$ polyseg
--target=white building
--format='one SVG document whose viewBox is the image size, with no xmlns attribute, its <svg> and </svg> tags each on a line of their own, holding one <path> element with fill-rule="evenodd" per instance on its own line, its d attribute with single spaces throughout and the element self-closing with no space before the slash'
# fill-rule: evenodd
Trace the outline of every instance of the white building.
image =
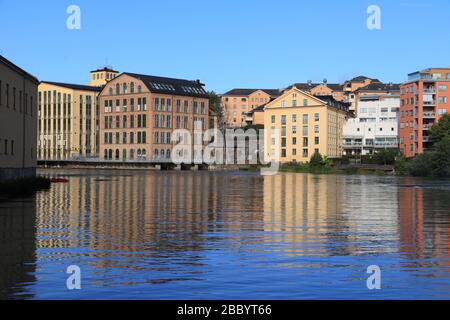
<svg viewBox="0 0 450 320">
<path fill-rule="evenodd" d="M 398 131 L 400 102 L 399 95 L 387 94 L 381 95 L 371 95 L 361 96 L 358 103 L 357 118 L 349 119 L 344 127 L 344 141 L 343 146 L 345 155 L 350 155 L 359 154 L 366 155 L 375 153 L 377 150 L 399 148 L 399 129 Z"/>
</svg>

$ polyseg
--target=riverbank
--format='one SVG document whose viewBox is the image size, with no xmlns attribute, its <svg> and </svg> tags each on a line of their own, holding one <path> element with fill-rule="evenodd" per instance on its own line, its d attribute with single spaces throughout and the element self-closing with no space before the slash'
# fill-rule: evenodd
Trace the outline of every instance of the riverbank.
<svg viewBox="0 0 450 320">
<path fill-rule="evenodd" d="M 38 191 L 45 190 L 49 190 L 51 183 L 50 179 L 43 177 L 33 177 L 31 178 L 26 178 L 9 181 L 4 182 L 0 182 L 0 201 L 3 199 L 13 198 L 25 196 L 29 196 Z"/>
</svg>

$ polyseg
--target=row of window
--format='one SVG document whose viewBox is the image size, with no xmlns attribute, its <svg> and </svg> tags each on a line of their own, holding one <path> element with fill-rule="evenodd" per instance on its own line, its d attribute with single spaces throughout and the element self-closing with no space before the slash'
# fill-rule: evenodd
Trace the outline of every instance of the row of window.
<svg viewBox="0 0 450 320">
<path fill-rule="evenodd" d="M 9 155 L 14 156 L 14 140 L 2 139 L 0 137 L 0 156 L 7 156 Z"/>
<path fill-rule="evenodd" d="M 120 99 L 115 99 L 115 112 L 122 112 L 147 111 L 147 100 L 144 96 L 144 98 L 137 98 L 137 102 L 134 98 L 131 98 L 128 105 L 128 99 L 122 99 L 122 105 Z M 172 100 L 163 98 L 154 98 L 154 112 L 172 112 Z M 181 99 L 176 99 L 175 111 L 178 113 L 184 112 L 185 113 L 189 113 L 189 102 L 185 99 L 183 105 Z M 203 114 L 205 115 L 207 111 L 205 101 L 200 102 L 200 106 L 197 101 L 193 101 L 193 114 Z M 109 113 L 113 112 L 113 100 L 105 100 L 104 109 L 105 113 Z M 136 101 L 137 105 L 135 105 Z"/>
<path fill-rule="evenodd" d="M 105 132 L 104 135 L 104 144 L 146 144 L 147 142 L 147 133 L 144 131 L 140 131 L 136 133 L 132 132 L 129 133 L 125 132 L 121 134 L 118 132 L 115 133 L 113 137 L 113 132 Z M 112 139 L 115 137 L 115 140 Z"/>
<path fill-rule="evenodd" d="M 304 114 L 302 118 L 303 120 L 303 124 L 308 124 L 309 120 L 309 116 L 308 114 Z M 287 120 L 287 116 L 286 115 L 282 115 L 281 118 L 281 123 L 282 125 L 286 125 Z M 291 122 L 293 123 L 297 123 L 297 114 L 293 114 L 291 117 Z M 319 113 L 315 113 L 314 116 L 314 121 L 316 122 L 320 121 L 320 117 Z M 273 115 L 271 117 L 271 123 L 274 124 L 276 123 L 276 117 L 277 116 Z"/>
<path fill-rule="evenodd" d="M 302 150 L 302 157 L 305 158 L 309 158 L 309 149 L 305 148 L 303 149 Z M 287 150 L 285 149 L 281 149 L 281 158 L 286 158 L 287 156 Z M 295 157 L 297 156 L 297 149 L 293 148 L 291 151 L 291 155 Z M 276 155 L 276 151 L 274 150 L 272 150 L 272 156 L 275 157 Z M 319 149 L 317 148 L 313 151 L 319 153 Z"/>
<path fill-rule="evenodd" d="M 115 126 L 114 128 L 118 129 L 122 128 L 127 129 L 129 125 L 129 129 L 133 129 L 137 124 L 137 128 L 147 128 L 147 115 L 143 114 L 140 114 L 135 117 L 134 115 L 127 116 L 125 115 L 121 118 L 120 116 L 116 116 L 115 119 Z M 113 129 L 113 116 L 105 116 L 104 119 L 104 128 L 107 129 Z M 137 123 L 135 123 L 135 118 L 137 121 Z"/>
<path fill-rule="evenodd" d="M 5 102 L 5 106 L 8 108 L 12 107 L 16 111 L 18 106 L 19 112 L 25 111 L 23 112 L 28 115 L 28 109 L 30 109 L 30 115 L 33 116 L 34 100 L 33 95 L 28 96 L 28 94 L 16 89 L 15 87 L 10 88 L 10 84 L 6 83 L 3 89 L 3 83 L 0 79 L 0 106 L 2 106 Z M 3 92 L 4 94 L 5 97 L 3 97 Z"/>
</svg>

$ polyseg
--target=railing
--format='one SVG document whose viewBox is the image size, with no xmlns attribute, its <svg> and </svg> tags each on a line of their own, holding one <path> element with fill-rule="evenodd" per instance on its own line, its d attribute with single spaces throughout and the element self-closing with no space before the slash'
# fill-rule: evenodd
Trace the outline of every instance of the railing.
<svg viewBox="0 0 450 320">
<path fill-rule="evenodd" d="M 426 94 L 435 94 L 436 92 L 436 90 L 434 89 L 425 89 L 422 91 Z"/>
<path fill-rule="evenodd" d="M 423 136 L 423 137 L 422 141 L 425 142 L 431 142 L 432 140 L 431 136 Z"/>
<path fill-rule="evenodd" d="M 423 102 L 424 106 L 432 106 L 436 105 L 436 102 L 434 101 L 425 101 Z"/>
<path fill-rule="evenodd" d="M 423 114 L 423 118 L 435 118 L 436 116 L 437 115 L 433 112 L 424 112 Z"/>
</svg>

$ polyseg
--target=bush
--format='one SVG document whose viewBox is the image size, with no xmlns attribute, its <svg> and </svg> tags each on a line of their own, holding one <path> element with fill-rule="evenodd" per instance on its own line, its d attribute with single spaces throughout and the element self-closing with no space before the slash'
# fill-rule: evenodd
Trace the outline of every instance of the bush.
<svg viewBox="0 0 450 320">
<path fill-rule="evenodd" d="M 312 167 L 319 167 L 324 165 L 324 160 L 322 156 L 319 152 L 315 152 L 311 158 L 309 164 Z"/>
<path fill-rule="evenodd" d="M 431 170 L 430 166 L 431 162 L 431 154 L 432 153 L 429 152 L 422 154 L 411 160 L 408 164 L 408 171 L 410 175 L 415 176 L 426 176 L 431 175 Z"/>
</svg>

